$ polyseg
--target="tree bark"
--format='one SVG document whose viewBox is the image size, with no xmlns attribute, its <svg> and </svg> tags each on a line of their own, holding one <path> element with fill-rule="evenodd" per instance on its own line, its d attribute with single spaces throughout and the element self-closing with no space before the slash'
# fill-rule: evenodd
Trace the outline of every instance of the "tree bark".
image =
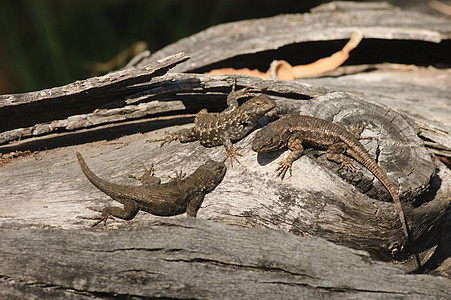
<svg viewBox="0 0 451 300">
<path fill-rule="evenodd" d="M 113 230 L 103 228 L 78 230 L 21 226 L 7 226 L 3 224 L 0 228 L 2 239 L 0 252 L 4 254 L 0 264 L 2 275 L 0 282 L 0 295 L 6 298 L 21 297 L 85 299 L 95 296 L 103 298 L 130 297 L 144 297 L 189 299 L 234 299 L 238 298 L 267 299 L 281 298 L 286 299 L 312 298 L 319 299 L 341 299 L 345 298 L 362 299 L 444 299 L 450 297 L 449 280 L 441 277 L 406 275 L 399 266 L 372 261 L 367 253 L 338 246 L 319 238 L 311 237 L 297 237 L 280 231 L 243 228 L 204 220 L 186 218 L 166 219 L 159 218 L 147 223 L 132 221 Z"/>
</svg>

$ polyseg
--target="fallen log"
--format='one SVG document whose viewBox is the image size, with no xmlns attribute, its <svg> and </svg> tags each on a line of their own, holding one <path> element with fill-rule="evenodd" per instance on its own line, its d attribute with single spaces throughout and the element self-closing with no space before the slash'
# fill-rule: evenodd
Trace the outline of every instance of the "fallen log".
<svg viewBox="0 0 451 300">
<path fill-rule="evenodd" d="M 287 299 L 311 298 L 320 299 L 350 298 L 357 299 L 444 299 L 451 296 L 450 281 L 442 277 L 408 275 L 397 265 L 372 261 L 367 253 L 338 246 L 319 238 L 311 237 L 298 237 L 279 231 L 242 228 L 199 219 L 182 218 L 177 219 L 157 219 L 147 223 L 132 221 L 112 230 L 106 228 L 75 230 L 50 227 L 33 227 L 14 224 L 0 226 L 2 241 L 0 245 L 1 261 L 0 297 L 5 298 L 57 298 L 80 299 L 129 297 L 219 299 L 253 298 L 264 299 L 282 298 Z"/>
</svg>

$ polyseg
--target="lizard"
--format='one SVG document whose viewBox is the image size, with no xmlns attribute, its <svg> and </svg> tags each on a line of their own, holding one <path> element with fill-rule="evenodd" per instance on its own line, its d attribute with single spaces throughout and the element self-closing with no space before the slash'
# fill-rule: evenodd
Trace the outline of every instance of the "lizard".
<svg viewBox="0 0 451 300">
<path fill-rule="evenodd" d="M 224 163 L 229 157 L 232 167 L 234 158 L 239 163 L 237 156 L 241 156 L 238 152 L 238 147 L 233 146 L 232 142 L 240 140 L 248 134 L 257 124 L 258 120 L 262 118 L 266 113 L 273 109 L 276 105 L 274 101 L 264 94 L 251 98 L 239 107 L 237 99 L 253 95 L 249 91 L 257 91 L 248 87 L 235 92 L 235 83 L 231 92 L 227 98 L 228 108 L 219 113 L 208 113 L 207 109 L 203 109 L 197 113 L 194 122 L 194 127 L 183 129 L 173 133 L 169 133 L 166 137 L 159 139 L 148 140 L 149 142 L 156 141 L 162 141 L 160 146 L 175 140 L 182 142 L 187 142 L 199 140 L 201 145 L 209 147 L 224 145 L 227 154 L 223 161 Z"/>
<path fill-rule="evenodd" d="M 76 152 L 77 158 L 83 172 L 89 181 L 100 190 L 115 200 L 123 204 L 123 208 L 110 206 L 103 208 L 101 216 L 94 218 L 99 221 L 92 225 L 93 227 L 102 222 L 106 223 L 107 219 L 116 217 L 127 220 L 132 220 L 139 210 L 160 216 L 171 216 L 181 214 L 186 212 L 188 217 L 196 217 L 199 208 L 204 198 L 205 194 L 211 192 L 222 180 L 226 171 L 225 163 L 208 160 L 190 175 L 186 177 L 184 174 L 176 172 L 176 178 L 173 178 L 168 182 L 162 184 L 160 179 L 154 175 L 154 170 L 153 165 L 148 169 L 145 168 L 145 172 L 143 176 L 135 178 L 141 181 L 142 185 L 135 186 L 115 184 L 98 177 L 89 168 L 80 153 Z"/>
<path fill-rule="evenodd" d="M 318 118 L 302 115 L 286 114 L 257 132 L 252 143 L 252 149 L 256 152 L 269 152 L 278 150 L 287 147 L 291 151 L 285 160 L 279 162 L 279 166 L 276 170 L 277 176 L 283 179 L 288 170 L 292 175 L 292 166 L 293 162 L 302 156 L 304 149 L 303 145 L 313 146 L 314 148 L 326 149 L 325 157 L 329 160 L 341 163 L 344 168 L 349 171 L 355 171 L 354 163 L 345 154 L 353 158 L 369 170 L 380 181 L 390 194 L 392 198 L 402 226 L 403 232 L 407 241 L 409 238 L 409 232 L 402 205 L 393 185 L 388 178 L 386 174 L 371 156 L 359 141 L 363 127 L 357 125 L 351 130 L 346 129 L 344 125 L 334 123 Z"/>
</svg>

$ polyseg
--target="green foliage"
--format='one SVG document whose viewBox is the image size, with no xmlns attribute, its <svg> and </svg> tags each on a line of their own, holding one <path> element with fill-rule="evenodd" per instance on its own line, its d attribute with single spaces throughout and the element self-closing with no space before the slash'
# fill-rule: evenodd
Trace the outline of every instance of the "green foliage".
<svg viewBox="0 0 451 300">
<path fill-rule="evenodd" d="M 0 94 L 36 90 L 65 84 L 80 79 L 93 76 L 96 63 L 104 63 L 111 60 L 120 53 L 139 41 L 146 42 L 148 49 L 154 52 L 167 45 L 216 24 L 244 19 L 270 16 L 282 13 L 293 13 L 304 12 L 324 1 L 314 1 L 284 0 L 276 1 L 190 0 L 154 0 L 150 1 L 110 0 L 73 1 L 69 0 L 8 0 L 0 2 Z M 114 66 L 121 67 L 125 62 Z"/>
</svg>

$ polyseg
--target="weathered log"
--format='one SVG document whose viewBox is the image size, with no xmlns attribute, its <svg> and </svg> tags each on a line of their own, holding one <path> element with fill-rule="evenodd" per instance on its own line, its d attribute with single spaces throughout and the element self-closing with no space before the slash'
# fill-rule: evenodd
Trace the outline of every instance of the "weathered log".
<svg viewBox="0 0 451 300">
<path fill-rule="evenodd" d="M 0 167 L 0 230 L 4 242 L 0 246 L 0 295 L 10 298 L 35 295 L 83 299 L 92 295 L 103 297 L 117 296 L 217 298 L 246 296 L 265 297 L 353 298 L 449 298 L 449 280 L 425 276 L 406 276 L 399 267 L 371 260 L 393 261 L 391 247 L 403 241 L 400 224 L 392 203 L 384 188 L 366 169 L 359 167 L 357 173 L 347 173 L 336 164 L 325 160 L 320 151 L 311 150 L 294 164 L 293 175 L 282 182 L 274 177 L 274 166 L 288 153 L 284 151 L 271 155 L 258 155 L 249 149 L 254 132 L 239 142 L 242 163 L 229 168 L 223 183 L 206 197 L 196 220 L 187 220 L 184 216 L 163 219 L 141 212 L 131 221 L 114 220 L 105 228 L 86 230 L 91 223 L 76 216 L 96 216 L 87 206 L 99 207 L 115 203 L 88 182 L 79 168 L 74 153 L 80 151 L 96 174 L 113 182 L 136 184 L 127 174 L 142 174 L 142 164 L 155 163 L 156 174 L 163 179 L 177 169 L 190 173 L 208 158 L 223 159 L 224 147 L 204 148 L 197 142 L 185 144 L 174 142 L 161 148 L 157 143 L 146 143 L 146 139 L 160 137 L 167 131 L 191 126 L 192 114 L 204 108 L 218 112 L 225 108 L 226 96 L 236 78 L 237 88 L 254 85 L 276 100 L 280 111 L 302 112 L 347 125 L 365 124 L 364 135 L 372 138 L 362 142 L 397 187 L 404 205 L 414 239 L 405 251 L 411 256 L 401 264 L 406 271 L 426 272 L 450 278 L 451 202 L 451 172 L 427 152 L 417 134 L 428 140 L 427 145 L 447 155 L 450 149 L 449 110 L 448 76 L 445 70 L 413 68 L 399 72 L 378 63 L 374 72 L 304 80 L 315 84 L 258 79 L 244 76 L 213 76 L 171 73 L 158 77 L 173 65 L 162 68 L 160 61 L 152 75 L 129 69 L 107 75 L 105 83 L 96 79 L 74 83 L 66 96 L 67 86 L 53 89 L 50 98 L 47 90 L 0 98 L 0 116 L 11 118 L 6 112 L 14 106 L 21 116 L 2 133 L 2 144 L 24 137 L 14 143 L 0 145 L 0 152 L 47 149 L 32 155 L 6 159 L 10 163 Z M 450 39 L 448 21 L 417 14 L 406 14 L 380 4 L 371 4 L 374 11 L 346 12 L 319 11 L 303 16 L 283 16 L 241 24 L 271 24 L 260 29 L 273 30 L 276 20 L 331 22 L 322 38 L 345 39 L 355 26 L 366 26 L 376 39 L 409 38 L 426 41 L 427 59 L 443 51 Z M 223 34 L 225 52 L 205 51 L 201 53 L 214 56 L 229 63 L 226 53 L 233 53 L 239 59 L 251 57 L 241 55 L 240 38 L 248 48 L 247 38 L 256 43 L 262 35 L 271 38 L 269 33 L 249 31 L 236 40 Z M 322 36 L 306 26 L 306 31 L 295 41 L 292 35 L 273 35 L 272 44 L 262 43 L 264 52 L 281 41 L 280 45 L 298 44 Z M 58 115 L 29 120 L 25 116 L 39 106 L 42 112 L 53 106 Z M 366 22 L 359 14 L 388 21 L 381 30 Z M 371 102 L 367 98 L 395 106 L 403 115 Z M 342 248 L 313 236 L 324 237 L 330 241 L 367 252 Z M 231 227 L 203 220 L 207 219 L 251 228 Z M 24 100 L 18 106 L 4 101 L 16 98 Z M 201 59 L 194 50 L 194 68 Z M 281 23 L 280 31 L 285 33 L 291 29 Z M 207 35 L 225 27 L 211 28 Z M 433 113 L 439 103 L 440 113 Z M 414 111 L 412 102 L 421 108 Z M 73 105 L 67 109 L 68 98 Z M 353 93 L 337 92 L 345 89 Z"/>
<path fill-rule="evenodd" d="M 301 235 L 317 235 L 350 247 L 367 250 L 376 258 L 386 260 L 390 258 L 392 248 L 403 243 L 400 225 L 389 196 L 377 180 L 361 166 L 356 174 L 347 174 L 336 164 L 326 161 L 322 156 L 315 158 L 322 152 L 314 151 L 295 162 L 293 176 L 282 182 L 275 178 L 273 171 L 278 160 L 271 156 L 258 155 L 250 150 L 252 134 L 237 144 L 242 148 L 241 164 L 229 169 L 226 178 L 213 194 L 206 197 L 208 205 L 199 211 L 199 217 L 213 219 L 226 223 L 286 230 Z M 421 144 L 409 122 L 395 112 L 345 93 L 329 93 L 314 100 L 296 101 L 279 96 L 275 98 L 282 110 L 299 110 L 348 125 L 360 123 L 368 126 L 363 133 L 374 138 L 362 141 L 386 172 L 397 188 L 403 201 L 414 240 L 422 244 L 421 236 L 441 220 L 449 207 L 449 200 L 440 195 L 448 191 L 446 171 L 442 170 L 438 174 L 431 157 Z M 164 170 L 163 175 L 171 175 L 167 171 L 182 167 L 189 173 L 209 157 L 220 161 L 224 155 L 224 147 L 204 148 L 196 142 L 185 144 L 175 142 L 160 148 L 157 143 L 145 143 L 146 138 L 139 134 L 122 138 L 112 143 L 113 149 L 107 144 L 98 151 L 89 146 L 75 149 L 89 154 L 86 159 L 95 172 L 107 179 L 113 174 L 122 182 L 128 182 L 127 173 L 140 171 L 142 163 L 155 162 L 157 170 Z M 85 180 L 81 172 L 73 173 L 73 168 L 79 169 L 73 154 L 75 148 L 70 147 L 63 150 L 54 150 L 51 155 L 42 154 L 45 169 L 52 165 L 53 174 L 40 174 L 40 169 L 32 159 L 20 167 L 7 165 L 4 169 L 21 172 L 2 178 L 7 206 L 5 215 L 24 218 L 37 218 L 34 210 L 27 216 L 23 215 L 22 205 L 28 205 L 33 198 L 36 203 L 48 201 L 49 190 L 41 195 L 30 195 L 30 191 L 19 189 L 24 180 L 33 186 L 52 181 L 57 173 L 70 186 L 62 190 L 79 190 L 83 187 L 73 185 L 74 181 L 84 182 L 85 196 L 102 195 Z M 69 205 L 60 213 L 56 208 L 56 214 L 74 217 L 83 213 L 85 203 L 82 197 L 65 196 L 57 189 L 63 186 L 57 185 L 51 190 L 60 200 L 65 198 L 70 203 L 78 202 L 76 211 Z M 60 159 L 71 162 L 67 172 L 54 165 Z M 163 130 L 158 130 L 146 136 L 153 138 L 162 136 Z M 429 189 L 438 195 L 430 200 L 425 193 Z M 148 129 L 163 127 L 156 120 Z M 44 217 L 46 223 L 62 226 L 60 218 L 56 224 Z M 429 183 L 442 180 L 440 187 Z M 116 143 L 126 143 L 114 151 Z M 292 82 L 288 84 L 293 87 L 300 84 Z"/>
<path fill-rule="evenodd" d="M 147 65 L 136 68 L 131 68 L 110 73 L 106 75 L 75 82 L 61 87 L 57 87 L 34 92 L 0 96 L 0 132 L 50 121 L 62 119 L 75 114 L 87 113 L 108 103 L 114 103 L 116 100 L 122 102 L 125 95 L 122 88 L 135 84 L 149 81 L 153 77 L 161 75 L 167 72 L 171 67 L 190 58 L 184 53 L 173 54 L 159 60 L 154 60 Z"/>
<path fill-rule="evenodd" d="M 9 225 L 0 225 L 2 240 L 0 244 L 1 261 L 0 298 L 28 298 L 32 295 L 38 298 L 62 297 L 72 299 L 85 299 L 92 296 L 105 297 L 138 297 L 190 299 L 234 299 L 238 298 L 265 299 L 281 298 L 286 299 L 314 298 L 319 299 L 351 298 L 356 299 L 443 299 L 451 297 L 450 280 L 439 277 L 406 275 L 398 265 L 372 261 L 367 253 L 338 246 L 319 238 L 309 237 L 298 237 L 279 231 L 242 228 L 204 220 L 184 218 L 174 219 L 158 219 L 146 224 L 134 221 L 114 229 L 77 230 Z"/>
<path fill-rule="evenodd" d="M 403 11 L 385 3 L 358 3 L 334 2 L 320 6 L 305 14 L 290 14 L 258 19 L 235 22 L 217 25 L 167 46 L 141 61 L 138 65 L 146 64 L 153 60 L 162 58 L 174 53 L 183 52 L 190 53 L 190 61 L 178 65 L 171 70 L 175 72 L 188 72 L 210 70 L 217 67 L 250 68 L 263 67 L 265 71 L 273 59 L 288 59 L 293 65 L 313 57 L 309 50 L 309 43 L 315 42 L 344 40 L 343 46 L 357 28 L 362 31 L 364 38 L 357 49 L 365 48 L 359 59 L 372 60 L 371 54 L 379 57 L 385 53 L 378 54 L 378 48 L 371 49 L 372 43 L 385 42 L 392 46 L 389 53 L 398 59 L 420 59 L 417 54 L 410 49 L 407 53 L 403 48 L 410 43 L 405 43 L 404 47 L 393 47 L 397 43 L 410 40 L 420 44 L 439 44 L 430 47 L 430 51 L 421 52 L 422 61 L 437 62 L 443 63 L 443 59 L 447 56 L 449 44 L 451 37 L 451 22 L 445 18 L 409 11 Z M 324 53 L 335 53 L 331 48 L 318 47 L 315 54 L 317 60 Z M 334 49 L 342 49 L 337 44 Z M 355 60 L 358 54 L 353 54 Z M 305 44 L 303 49 L 300 44 Z M 288 48 L 293 45 L 299 46 Z"/>
</svg>

